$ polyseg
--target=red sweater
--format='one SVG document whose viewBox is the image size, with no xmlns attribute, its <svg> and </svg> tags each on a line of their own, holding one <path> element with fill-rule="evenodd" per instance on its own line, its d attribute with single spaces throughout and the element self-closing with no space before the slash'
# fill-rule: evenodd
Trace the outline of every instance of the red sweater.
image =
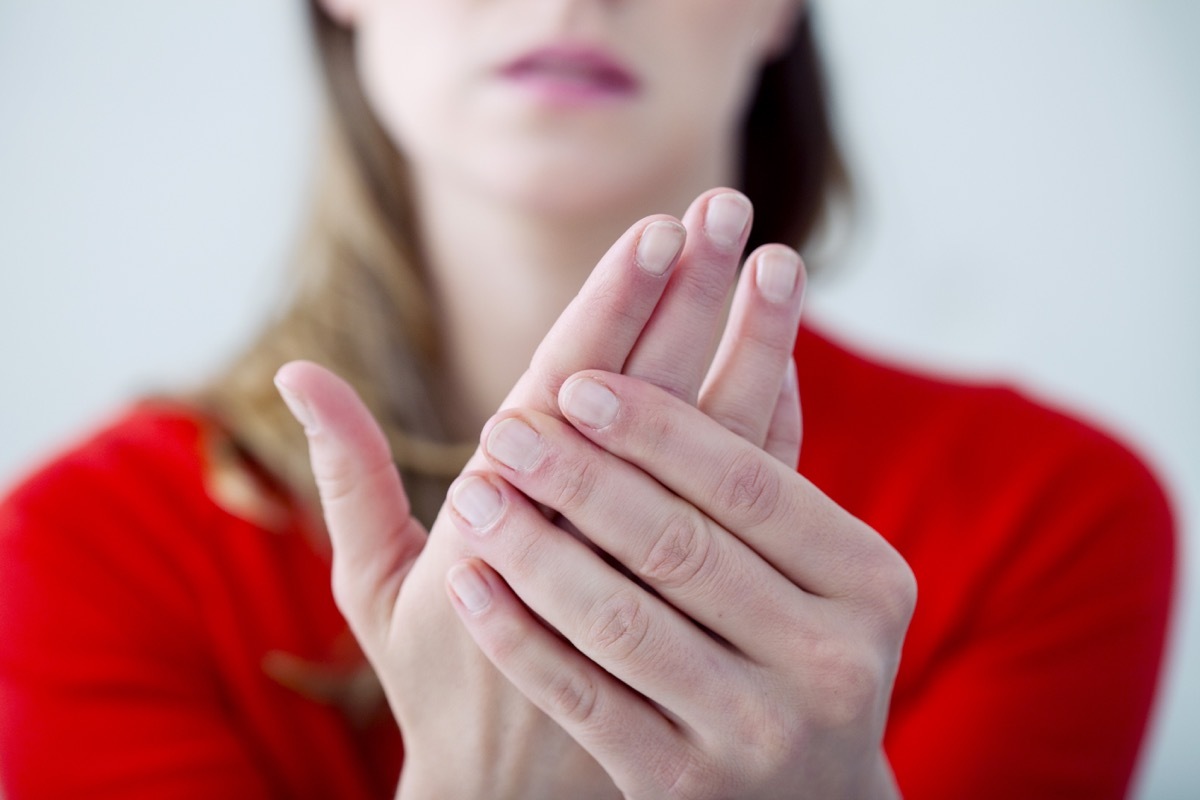
<svg viewBox="0 0 1200 800">
<path fill-rule="evenodd" d="M 330 596 L 328 555 L 289 517 L 249 511 L 222 473 L 221 433 L 184 410 L 140 406 L 28 478 L 0 507 L 0 774 L 7 797 L 388 797 L 395 784 L 403 751 L 385 707 L 346 690 L 362 661 Z M 999 387 L 971 386 L 930 379 L 864 360 L 805 329 L 796 350 L 806 426 L 800 470 L 841 504 L 885 535 L 910 562 L 921 594 L 895 688 L 886 746 L 902 790 L 911 798 L 1121 797 L 1132 773 L 1152 702 L 1171 595 L 1174 536 L 1168 506 L 1155 480 L 1137 458 L 1102 433 Z M 291 679 L 269 664 L 279 651 L 311 664 Z"/>
</svg>

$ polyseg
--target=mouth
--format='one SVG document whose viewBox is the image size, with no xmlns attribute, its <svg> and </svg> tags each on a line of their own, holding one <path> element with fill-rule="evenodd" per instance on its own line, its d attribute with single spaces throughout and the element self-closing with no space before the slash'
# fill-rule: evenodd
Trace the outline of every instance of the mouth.
<svg viewBox="0 0 1200 800">
<path fill-rule="evenodd" d="M 592 46 L 561 44 L 539 48 L 523 55 L 500 69 L 500 76 L 511 84 L 551 101 L 580 102 L 626 99 L 635 95 L 639 92 L 639 82 L 632 72 L 607 52 Z"/>
</svg>

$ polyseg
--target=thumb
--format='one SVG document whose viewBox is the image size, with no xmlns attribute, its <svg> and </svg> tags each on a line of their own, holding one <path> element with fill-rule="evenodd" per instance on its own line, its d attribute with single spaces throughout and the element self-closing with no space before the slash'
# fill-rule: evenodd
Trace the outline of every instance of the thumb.
<svg viewBox="0 0 1200 800">
<path fill-rule="evenodd" d="M 298 361 L 285 364 L 276 374 L 275 383 L 286 404 L 304 428 L 309 444 L 310 459 L 333 549 L 333 591 L 336 602 L 365 649 L 372 649 L 386 637 L 401 584 L 428 537 L 423 525 L 414 518 L 383 432 L 351 386 L 327 369 L 310 362 Z"/>
</svg>

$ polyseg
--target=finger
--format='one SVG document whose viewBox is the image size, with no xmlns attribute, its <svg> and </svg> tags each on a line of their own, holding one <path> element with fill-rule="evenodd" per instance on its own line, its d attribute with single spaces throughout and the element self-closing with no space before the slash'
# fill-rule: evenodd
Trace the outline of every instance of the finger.
<svg viewBox="0 0 1200 800">
<path fill-rule="evenodd" d="M 501 408 L 522 406 L 557 415 L 557 391 L 566 377 L 581 369 L 592 368 L 620 371 L 668 284 L 685 243 L 687 232 L 680 222 L 668 216 L 658 215 L 641 220 L 630 228 L 600 260 L 576 296 L 559 317 L 536 350 L 530 365 L 501 404 Z M 479 469 L 485 464 L 477 451 L 466 465 L 466 469 Z"/>
<path fill-rule="evenodd" d="M 699 407 L 720 424 L 760 447 L 764 444 L 780 393 L 780 387 L 793 352 L 798 328 L 805 281 L 802 261 L 795 251 L 782 245 L 767 245 L 752 254 L 740 279 L 728 323 L 700 395 Z"/>
<path fill-rule="evenodd" d="M 476 558 L 455 563 L 447 574 L 447 588 L 452 604 L 470 635 L 495 667 L 535 705 L 557 723 L 598 762 L 626 797 L 659 796 L 648 784 L 666 765 L 686 762 L 687 743 L 679 730 L 650 704 L 540 624 L 494 571 Z M 652 753 L 658 763 L 641 763 Z"/>
<path fill-rule="evenodd" d="M 563 421 L 527 410 L 512 410 L 500 413 L 484 428 L 484 451 L 497 473 L 529 498 L 558 511 L 596 547 L 608 554 L 675 608 L 754 660 L 770 629 L 791 628 L 806 600 L 805 594 L 738 539 L 636 467 L 594 445 Z"/>
<path fill-rule="evenodd" d="M 577 295 L 559 317 L 535 352 L 529 368 L 500 407 L 525 406 L 558 415 L 556 394 L 564 379 L 580 369 L 591 368 L 620 372 L 668 284 L 688 234 L 680 222 L 668 216 L 659 215 L 647 218 L 632 226 L 601 259 Z"/>
<path fill-rule="evenodd" d="M 742 662 L 677 611 L 608 565 L 589 547 L 548 520 L 524 495 L 493 473 L 472 473 L 458 480 L 449 492 L 450 516 L 461 533 L 470 541 L 476 554 L 497 571 L 525 605 L 573 644 L 575 648 L 614 676 L 679 718 L 687 714 L 694 724 L 697 711 L 721 696 L 722 688 L 714 683 L 718 676 L 741 674 Z"/>
<path fill-rule="evenodd" d="M 333 549 L 333 590 L 339 606 L 364 647 L 381 639 L 388 626 L 400 586 L 427 539 L 424 527 L 414 518 L 383 434 L 353 389 L 330 371 L 310 362 L 296 361 L 283 366 L 274 379 L 282 397 L 304 428 L 309 442 L 310 458 Z"/>
<path fill-rule="evenodd" d="M 628 359 L 623 373 L 648 381 L 694 404 L 711 356 L 717 330 L 751 225 L 752 207 L 745 195 L 726 189 L 714 189 L 700 196 L 683 216 L 688 236 L 679 264 L 663 297 Z"/>
<path fill-rule="evenodd" d="M 802 437 L 802 416 L 797 373 L 794 361 L 789 357 L 786 366 L 785 373 L 771 418 L 764 446 L 764 450 L 793 470 L 797 468 Z"/>
<path fill-rule="evenodd" d="M 730 432 L 699 410 L 649 384 L 616 374 L 590 371 L 571 378 L 561 391 L 560 402 L 566 416 L 580 432 L 614 455 L 637 466 L 730 531 L 795 584 L 813 594 L 832 597 L 871 591 L 861 576 L 893 573 L 898 555 L 878 534 L 835 504 L 807 480 L 753 444 Z"/>
</svg>

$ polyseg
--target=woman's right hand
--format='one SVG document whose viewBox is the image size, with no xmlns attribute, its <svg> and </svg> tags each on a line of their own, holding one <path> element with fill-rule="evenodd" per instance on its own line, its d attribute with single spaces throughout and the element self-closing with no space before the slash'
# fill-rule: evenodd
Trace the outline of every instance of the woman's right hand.
<svg viewBox="0 0 1200 800">
<path fill-rule="evenodd" d="M 462 628 L 442 589 L 449 567 L 472 552 L 453 524 L 440 514 L 427 541 L 424 529 L 412 516 L 384 438 L 350 387 L 316 365 L 295 363 L 282 369 L 276 382 L 308 432 L 313 466 L 334 550 L 333 586 L 338 603 L 380 678 L 405 739 L 406 752 L 401 797 L 617 797 L 620 793 L 591 757 L 499 674 Z M 710 417 L 794 465 L 800 424 L 792 377 L 784 380 L 799 313 L 799 286 L 777 301 L 757 289 L 763 250 L 751 257 L 713 368 L 708 371 L 709 351 L 749 228 L 749 204 L 739 195 L 716 189 L 698 198 L 680 223 L 666 217 L 649 218 L 633 226 L 609 251 L 547 336 L 502 407 L 519 405 L 558 416 L 557 393 L 564 379 L 581 369 L 602 369 L 642 378 L 700 406 Z M 489 468 L 478 452 L 466 470 Z M 783 248 L 773 248 L 776 258 L 796 258 Z"/>
</svg>

